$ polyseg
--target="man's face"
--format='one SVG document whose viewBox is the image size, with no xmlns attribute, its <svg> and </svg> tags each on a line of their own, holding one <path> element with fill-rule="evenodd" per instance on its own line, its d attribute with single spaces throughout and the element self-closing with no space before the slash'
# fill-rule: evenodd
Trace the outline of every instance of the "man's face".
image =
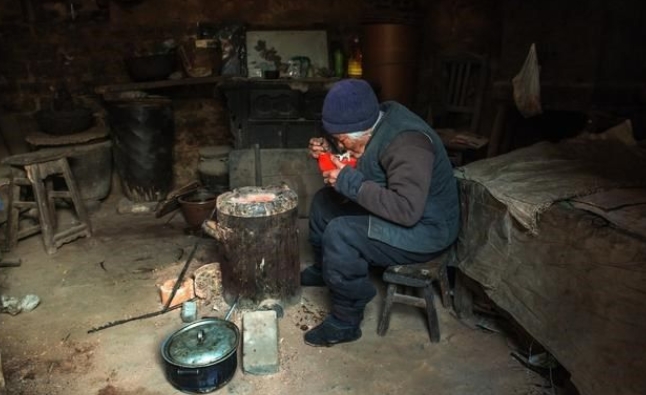
<svg viewBox="0 0 646 395">
<path fill-rule="evenodd" d="M 358 138 L 352 138 L 345 133 L 343 134 L 337 134 L 331 135 L 339 148 L 343 151 L 349 152 L 351 156 L 358 159 L 363 155 L 366 146 L 371 136 L 370 132 Z"/>
</svg>

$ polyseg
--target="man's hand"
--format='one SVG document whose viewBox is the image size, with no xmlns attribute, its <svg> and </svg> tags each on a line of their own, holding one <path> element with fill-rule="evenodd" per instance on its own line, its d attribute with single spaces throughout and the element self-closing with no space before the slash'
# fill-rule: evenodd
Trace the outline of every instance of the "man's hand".
<svg viewBox="0 0 646 395">
<path fill-rule="evenodd" d="M 321 137 L 317 137 L 309 139 L 309 147 L 308 145 L 310 155 L 312 158 L 317 159 L 321 153 L 330 151 L 330 146 L 328 142 L 325 138 Z"/>
<path fill-rule="evenodd" d="M 336 169 L 328 171 L 322 173 L 324 179 L 324 183 L 328 185 L 333 187 L 335 186 L 338 175 L 341 171 L 346 165 L 339 160 L 335 155 L 331 155 L 331 159 L 336 167 Z"/>
</svg>

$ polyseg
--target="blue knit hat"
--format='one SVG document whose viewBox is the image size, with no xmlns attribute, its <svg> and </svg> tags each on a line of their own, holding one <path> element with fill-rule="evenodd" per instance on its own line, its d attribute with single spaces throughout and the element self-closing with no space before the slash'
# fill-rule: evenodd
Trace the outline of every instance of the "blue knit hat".
<svg viewBox="0 0 646 395">
<path fill-rule="evenodd" d="M 380 109 L 378 100 L 374 92 L 371 87 L 366 81 L 357 79 L 346 79 L 335 83 L 326 95 L 322 110 L 322 119 L 323 125 L 326 131 L 331 134 L 349 133 L 366 130 L 373 126 L 376 122 L 378 118 Z"/>
</svg>

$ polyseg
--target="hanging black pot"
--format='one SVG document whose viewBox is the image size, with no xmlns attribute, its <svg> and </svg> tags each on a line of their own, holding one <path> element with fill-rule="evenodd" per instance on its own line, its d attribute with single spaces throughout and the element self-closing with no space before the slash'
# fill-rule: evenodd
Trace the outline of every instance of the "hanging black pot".
<svg viewBox="0 0 646 395">
<path fill-rule="evenodd" d="M 161 349 L 161 355 L 164 361 L 167 380 L 175 387 L 181 391 L 200 394 L 214 391 L 225 385 L 233 376 L 237 368 L 237 352 L 240 336 L 239 330 L 235 324 L 219 318 L 205 318 L 184 327 L 171 335 L 163 343 Z"/>
</svg>

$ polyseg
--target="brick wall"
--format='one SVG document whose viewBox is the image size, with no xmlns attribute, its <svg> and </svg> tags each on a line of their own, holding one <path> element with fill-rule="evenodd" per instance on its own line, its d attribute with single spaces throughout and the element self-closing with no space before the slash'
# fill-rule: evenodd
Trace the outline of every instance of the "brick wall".
<svg viewBox="0 0 646 395">
<path fill-rule="evenodd" d="M 328 28 L 330 39 L 345 38 L 359 31 L 366 0 L 232 0 L 220 1 L 184 0 L 144 0 L 132 7 L 122 7 L 114 0 L 110 4 L 110 17 L 104 21 L 91 18 L 87 10 L 95 6 L 94 0 L 75 0 L 86 7 L 80 9 L 77 20 L 71 24 L 63 0 L 32 0 L 36 22 L 24 22 L 24 13 L 16 2 L 0 2 L 0 107 L 3 112 L 33 112 L 49 105 L 52 86 L 64 82 L 75 96 L 101 107 L 101 98 L 94 95 L 94 87 L 99 85 L 129 82 L 123 59 L 135 45 L 141 46 L 171 38 L 180 41 L 186 36 L 194 33 L 197 22 L 240 21 L 252 27 L 279 29 L 284 28 Z M 431 2 L 420 1 L 424 12 L 419 66 L 420 80 L 416 109 L 422 114 L 429 100 L 435 55 L 441 50 L 464 49 L 487 54 L 498 41 L 496 37 L 494 0 L 435 0 Z M 179 184 L 194 178 L 198 147 L 205 145 L 227 143 L 229 135 L 227 114 L 220 100 L 206 90 L 192 97 L 190 91 L 169 90 L 162 93 L 175 97 L 176 134 L 175 157 L 175 182 Z"/>
<path fill-rule="evenodd" d="M 1 2 L 0 8 L 0 107 L 3 112 L 33 112 L 49 106 L 53 87 L 64 82 L 74 96 L 95 106 L 101 106 L 101 98 L 94 94 L 94 87 L 99 85 L 130 82 L 122 59 L 135 47 L 142 47 L 171 38 L 179 42 L 188 35 L 194 34 L 197 22 L 239 21 L 251 26 L 271 28 L 332 28 L 333 33 L 342 34 L 345 29 L 357 28 L 362 1 L 317 0 L 313 1 L 281 0 L 237 0 L 210 2 L 206 1 L 145 0 L 136 6 L 124 7 L 113 1 L 110 5 L 110 17 L 105 20 L 95 20 L 85 10 L 94 7 L 93 0 L 82 0 L 76 21 L 72 24 L 64 1 L 33 1 L 35 22 L 27 23 L 18 2 Z M 182 91 L 178 89 L 161 92 L 175 98 L 176 142 L 174 149 L 174 173 L 176 185 L 196 178 L 197 151 L 199 147 L 212 144 L 226 144 L 229 140 L 228 117 L 220 99 L 207 90 L 201 90 L 193 96 L 189 90 Z"/>
</svg>

